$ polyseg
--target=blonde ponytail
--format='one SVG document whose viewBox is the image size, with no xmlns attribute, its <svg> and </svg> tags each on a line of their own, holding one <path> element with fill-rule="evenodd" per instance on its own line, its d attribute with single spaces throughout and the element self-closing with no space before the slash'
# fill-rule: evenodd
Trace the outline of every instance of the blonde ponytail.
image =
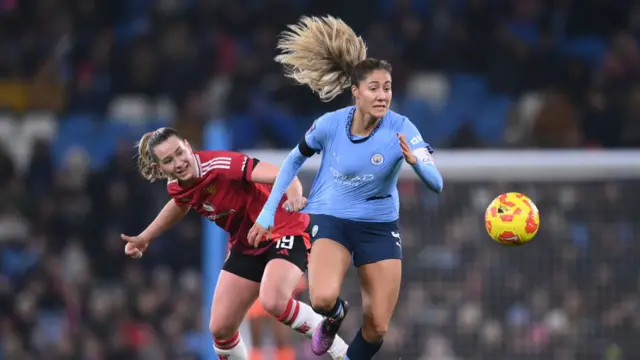
<svg viewBox="0 0 640 360">
<path fill-rule="evenodd" d="M 274 59 L 285 66 L 285 75 L 292 78 L 300 84 L 309 86 L 313 92 L 317 93 L 322 101 L 329 102 L 351 85 L 351 77 L 353 69 L 361 62 L 366 59 L 367 48 L 362 38 L 357 36 L 353 30 L 340 19 L 329 16 L 320 18 L 316 17 L 302 17 L 298 24 L 288 26 L 288 30 L 283 32 L 277 46 L 282 53 Z"/>
<path fill-rule="evenodd" d="M 138 168 L 141 175 L 150 182 L 154 182 L 156 180 L 166 178 L 166 177 L 162 172 L 156 165 L 153 157 L 152 150 L 149 144 L 151 139 L 153 135 L 153 132 L 149 132 L 144 134 L 137 144 L 138 152 Z"/>
</svg>

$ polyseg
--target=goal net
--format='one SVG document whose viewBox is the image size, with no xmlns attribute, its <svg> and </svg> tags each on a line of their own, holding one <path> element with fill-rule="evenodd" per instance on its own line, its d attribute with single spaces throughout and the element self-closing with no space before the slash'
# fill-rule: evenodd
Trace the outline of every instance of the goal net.
<svg viewBox="0 0 640 360">
<path fill-rule="evenodd" d="M 639 250 L 640 220 L 640 152 L 572 151 L 568 152 L 540 151 L 441 151 L 436 153 L 436 160 L 445 180 L 443 194 L 430 194 L 407 165 L 403 169 L 399 187 L 401 208 L 400 223 L 404 249 L 403 284 L 398 304 L 379 359 L 434 360 L 523 359 L 560 360 L 640 358 L 640 349 L 636 337 L 640 327 L 638 285 L 640 280 L 636 257 Z M 540 210 L 541 226 L 537 238 L 523 247 L 503 247 L 491 240 L 484 229 L 483 218 L 485 208 L 496 195 L 509 191 L 522 192 L 532 198 Z M 361 324 L 360 290 L 355 271 L 350 271 L 341 294 L 354 306 L 343 328 L 342 334 L 349 342 Z M 299 175 L 308 191 L 319 165 L 320 155 L 308 160 Z M 246 153 L 265 161 L 280 165 L 288 152 L 252 151 Z"/>
</svg>

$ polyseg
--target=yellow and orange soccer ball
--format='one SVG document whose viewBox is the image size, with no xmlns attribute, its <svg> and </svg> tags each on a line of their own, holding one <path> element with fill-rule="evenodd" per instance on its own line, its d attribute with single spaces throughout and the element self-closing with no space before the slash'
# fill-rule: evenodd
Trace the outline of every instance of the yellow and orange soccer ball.
<svg viewBox="0 0 640 360">
<path fill-rule="evenodd" d="M 540 224 L 540 219 L 538 210 L 535 204 L 526 196 L 520 193 L 510 192 L 501 195 L 495 198 L 488 207 L 485 213 L 485 223 L 486 229 L 492 239 L 503 245 L 512 246 L 519 246 L 527 243 L 537 234 Z"/>
</svg>

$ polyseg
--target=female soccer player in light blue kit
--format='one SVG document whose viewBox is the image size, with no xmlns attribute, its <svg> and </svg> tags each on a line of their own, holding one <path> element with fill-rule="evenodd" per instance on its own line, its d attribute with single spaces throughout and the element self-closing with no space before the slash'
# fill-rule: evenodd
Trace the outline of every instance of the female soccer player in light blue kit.
<svg viewBox="0 0 640 360">
<path fill-rule="evenodd" d="M 313 244 L 309 267 L 309 285 L 313 310 L 326 317 L 314 333 L 312 348 L 316 355 L 324 354 L 331 345 L 348 310 L 348 304 L 339 298 L 342 282 L 352 260 L 357 269 L 362 291 L 364 319 L 362 327 L 350 345 L 346 355 L 349 360 L 369 360 L 379 351 L 398 298 L 401 279 L 402 243 L 398 226 L 399 208 L 397 182 L 403 161 L 409 163 L 423 182 L 435 193 L 442 192 L 443 180 L 432 159 L 432 150 L 409 119 L 388 109 L 392 98 L 391 81 L 391 67 L 387 62 L 366 57 L 366 45 L 341 19 L 306 17 L 283 34 L 278 47 L 284 52 L 275 59 L 287 68 L 287 75 L 316 92 L 323 101 L 330 101 L 349 86 L 356 105 L 325 114 L 317 119 L 296 148 L 291 151 L 281 168 L 270 196 L 249 234 L 249 242 L 255 246 L 269 236 L 277 206 L 285 191 L 306 159 L 317 153 L 322 153 L 322 162 L 309 196 L 305 212 L 311 214 Z"/>
</svg>

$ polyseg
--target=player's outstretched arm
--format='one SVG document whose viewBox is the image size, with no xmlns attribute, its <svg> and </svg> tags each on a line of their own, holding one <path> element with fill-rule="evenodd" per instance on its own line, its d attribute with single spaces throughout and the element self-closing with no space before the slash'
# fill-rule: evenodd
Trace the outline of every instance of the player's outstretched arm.
<svg viewBox="0 0 640 360">
<path fill-rule="evenodd" d="M 261 215 L 264 213 L 269 215 L 273 218 L 283 195 L 295 179 L 298 172 L 308 157 L 303 155 L 300 151 L 298 147 L 296 147 L 288 155 L 279 171 L 273 186 L 272 192 L 264 206 Z"/>
<path fill-rule="evenodd" d="M 259 162 L 253 170 L 251 174 L 251 179 L 253 182 L 267 184 L 274 184 L 277 178 L 280 168 L 272 164 L 264 162 Z M 285 194 L 289 200 L 303 198 L 303 188 L 301 183 L 297 176 L 295 176 L 285 193 Z"/>
<path fill-rule="evenodd" d="M 289 187 L 296 175 L 306 159 L 323 150 L 325 142 L 331 138 L 331 133 L 335 123 L 330 120 L 331 114 L 326 114 L 316 120 L 301 140 L 298 146 L 291 151 L 282 165 L 273 186 L 270 196 L 249 233 L 248 240 L 249 244 L 256 246 L 262 241 L 265 235 L 269 236 L 270 230 L 273 226 L 276 211 L 282 197 L 285 192 Z"/>
<path fill-rule="evenodd" d="M 136 236 L 128 236 L 121 233 L 121 238 L 128 243 L 125 249 L 125 254 L 138 258 L 142 256 L 142 254 L 149 244 L 152 241 L 179 222 L 187 214 L 190 209 L 190 206 L 184 205 L 179 205 L 172 199 L 167 203 L 152 222 L 143 232 Z"/>
</svg>

